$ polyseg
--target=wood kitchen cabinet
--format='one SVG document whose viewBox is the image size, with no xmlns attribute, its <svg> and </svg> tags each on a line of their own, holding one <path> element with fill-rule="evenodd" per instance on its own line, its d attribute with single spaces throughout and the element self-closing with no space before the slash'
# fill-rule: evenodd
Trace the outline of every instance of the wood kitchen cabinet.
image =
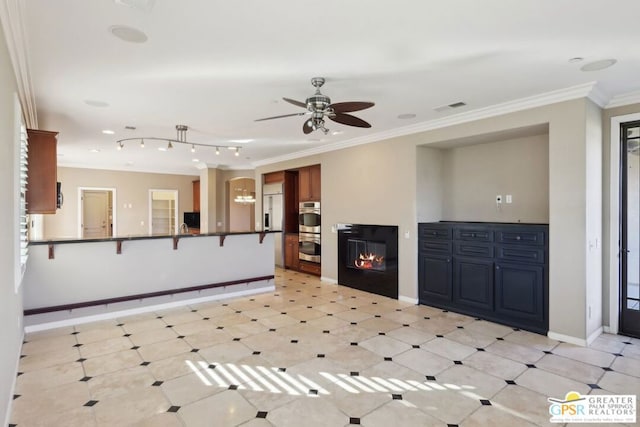
<svg viewBox="0 0 640 427">
<path fill-rule="evenodd" d="M 266 184 L 277 183 L 286 181 L 285 180 L 285 172 L 283 171 L 277 171 L 279 172 L 274 172 L 268 173 L 263 175 L 263 183 Z"/>
<path fill-rule="evenodd" d="M 285 234 L 285 268 L 295 270 L 299 270 L 299 259 L 298 254 L 299 250 L 298 243 L 298 233 L 294 234 Z"/>
<path fill-rule="evenodd" d="M 26 189 L 26 200 L 28 213 L 33 214 L 55 214 L 57 207 L 57 132 L 27 129 L 28 141 L 28 177 Z"/>
<path fill-rule="evenodd" d="M 321 201 L 321 166 L 318 164 L 312 166 L 301 168 L 298 171 L 299 199 L 300 202 L 309 201 Z"/>
<path fill-rule="evenodd" d="M 200 212 L 200 180 L 194 180 L 193 183 L 193 211 L 196 212 Z"/>
</svg>

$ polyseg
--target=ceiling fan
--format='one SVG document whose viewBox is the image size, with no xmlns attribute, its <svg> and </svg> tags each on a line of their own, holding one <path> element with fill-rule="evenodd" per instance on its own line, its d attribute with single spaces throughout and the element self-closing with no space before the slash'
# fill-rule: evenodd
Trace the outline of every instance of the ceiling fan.
<svg viewBox="0 0 640 427">
<path fill-rule="evenodd" d="M 316 89 L 315 94 L 307 98 L 305 102 L 302 102 L 287 98 L 283 98 L 284 101 L 306 109 L 308 111 L 265 118 L 254 120 L 259 121 L 269 120 L 287 117 L 308 115 L 312 116 L 303 123 L 303 133 L 308 134 L 315 130 L 322 130 L 326 135 L 329 131 L 325 126 L 325 117 L 336 122 L 347 125 L 365 128 L 370 128 L 371 126 L 368 122 L 347 113 L 363 110 L 376 105 L 372 102 L 348 102 L 332 103 L 328 96 L 321 94 L 320 89 L 325 82 L 325 78 L 321 77 L 315 77 L 310 80 L 312 84 Z"/>
</svg>

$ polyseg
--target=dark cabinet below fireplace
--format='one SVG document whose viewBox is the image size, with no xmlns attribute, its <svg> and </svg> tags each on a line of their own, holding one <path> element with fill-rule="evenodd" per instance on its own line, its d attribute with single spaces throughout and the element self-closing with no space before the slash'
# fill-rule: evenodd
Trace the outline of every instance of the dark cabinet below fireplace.
<svg viewBox="0 0 640 427">
<path fill-rule="evenodd" d="M 419 253 L 418 274 L 420 303 L 466 314 L 540 333 L 547 333 L 548 326 L 548 226 L 539 224 L 468 223 L 457 222 L 419 223 Z"/>
</svg>

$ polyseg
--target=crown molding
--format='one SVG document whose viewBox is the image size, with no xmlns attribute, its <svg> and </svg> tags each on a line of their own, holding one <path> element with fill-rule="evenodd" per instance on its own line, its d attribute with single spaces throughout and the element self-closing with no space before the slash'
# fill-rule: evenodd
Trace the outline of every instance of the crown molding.
<svg viewBox="0 0 640 427">
<path fill-rule="evenodd" d="M 442 118 L 393 129 L 343 141 L 329 144 L 314 148 L 258 161 L 251 163 L 255 167 L 262 166 L 356 146 L 451 126 L 529 109 L 575 99 L 588 98 L 601 106 L 605 104 L 606 97 L 597 87 L 597 81 L 587 83 L 528 97 L 489 106 Z"/>
<path fill-rule="evenodd" d="M 614 96 L 606 105 L 606 109 L 612 108 L 634 104 L 639 103 L 640 105 L 640 90 L 635 91 L 624 94 Z"/>
<path fill-rule="evenodd" d="M 38 129 L 37 114 L 34 94 L 30 72 L 30 68 L 28 54 L 28 46 L 24 24 L 24 9 L 22 0 L 0 0 L 0 19 L 3 29 L 18 88 L 18 94 L 21 104 L 25 122 L 27 128 Z"/>
</svg>

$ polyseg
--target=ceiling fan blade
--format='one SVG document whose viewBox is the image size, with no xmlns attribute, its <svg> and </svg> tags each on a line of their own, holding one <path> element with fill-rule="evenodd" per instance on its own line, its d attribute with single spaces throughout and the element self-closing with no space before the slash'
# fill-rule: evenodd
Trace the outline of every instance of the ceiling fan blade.
<svg viewBox="0 0 640 427">
<path fill-rule="evenodd" d="M 357 117 L 347 114 L 341 113 L 340 113 L 327 116 L 332 120 L 339 123 L 351 126 L 366 128 L 370 128 L 371 126 L 369 123 Z"/>
<path fill-rule="evenodd" d="M 313 127 L 312 118 L 310 118 L 304 122 L 303 125 L 303 131 L 305 134 L 309 134 L 310 133 L 314 130 Z"/>
<path fill-rule="evenodd" d="M 328 106 L 333 109 L 335 113 L 342 113 L 353 112 L 362 110 L 373 107 L 375 104 L 372 102 L 342 102 L 338 103 L 335 103 Z"/>
<path fill-rule="evenodd" d="M 283 100 L 292 104 L 306 109 L 307 107 L 306 103 L 305 103 L 288 98 L 284 97 L 283 96 Z"/>
<path fill-rule="evenodd" d="M 282 115 L 264 118 L 253 120 L 256 121 L 262 121 L 275 119 L 287 117 L 298 116 L 305 115 L 308 113 L 306 112 L 300 112 L 302 113 L 297 113 Z"/>
</svg>

